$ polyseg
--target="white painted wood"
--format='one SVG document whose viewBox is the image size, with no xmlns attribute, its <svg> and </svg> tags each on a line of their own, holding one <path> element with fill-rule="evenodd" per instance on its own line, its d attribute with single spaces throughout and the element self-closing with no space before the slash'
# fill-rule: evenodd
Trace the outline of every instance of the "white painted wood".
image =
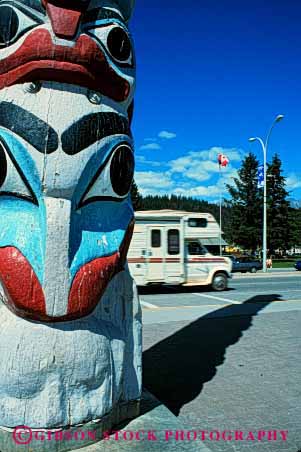
<svg viewBox="0 0 301 452">
<path fill-rule="evenodd" d="M 43 286 L 46 304 L 46 311 L 49 316 L 57 317 L 66 315 L 68 307 L 68 299 L 71 281 L 69 266 L 69 237 L 70 231 L 71 201 L 58 198 L 45 198 L 45 205 L 47 224 L 44 282 Z M 60 244 L 60 246 L 55 246 L 55 244 Z"/>
<path fill-rule="evenodd" d="M 0 310 L 1 329 L 0 334 L 0 427 L 13 427 L 19 425 L 27 425 L 33 428 L 47 428 L 64 427 L 99 419 L 108 414 L 117 404 L 139 399 L 141 394 L 141 310 L 135 286 L 128 272 L 124 271 L 113 279 L 96 311 L 86 318 L 59 324 L 48 324 L 32 322 L 13 315 L 4 305 Z"/>
</svg>

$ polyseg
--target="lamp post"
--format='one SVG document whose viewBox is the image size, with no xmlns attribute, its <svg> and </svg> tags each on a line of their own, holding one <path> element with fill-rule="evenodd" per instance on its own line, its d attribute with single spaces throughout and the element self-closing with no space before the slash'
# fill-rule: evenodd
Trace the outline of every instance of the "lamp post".
<svg viewBox="0 0 301 452">
<path fill-rule="evenodd" d="M 278 115 L 274 120 L 270 128 L 266 138 L 265 142 L 259 137 L 255 137 L 249 138 L 249 141 L 252 142 L 258 141 L 262 146 L 264 162 L 263 164 L 264 168 L 264 194 L 263 217 L 263 272 L 267 273 L 267 267 L 266 263 L 267 259 L 267 152 L 270 136 L 274 126 L 284 118 L 284 115 Z"/>
</svg>

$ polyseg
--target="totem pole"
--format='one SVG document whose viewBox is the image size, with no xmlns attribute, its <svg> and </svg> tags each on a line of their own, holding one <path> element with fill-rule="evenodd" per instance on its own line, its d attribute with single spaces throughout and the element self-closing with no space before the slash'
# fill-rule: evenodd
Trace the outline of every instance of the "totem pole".
<svg viewBox="0 0 301 452">
<path fill-rule="evenodd" d="M 0 451 L 11 451 L 16 426 L 28 426 L 32 431 L 71 431 L 79 427 L 100 432 L 137 415 L 141 393 L 141 312 L 135 286 L 127 270 L 126 257 L 133 228 L 133 211 L 129 194 L 134 172 L 133 142 L 130 130 L 135 80 L 135 60 L 132 41 L 127 27 L 133 8 L 134 0 L 0 0 L 0 326 Z M 31 445 L 33 451 L 53 449 L 50 440 L 46 445 Z M 72 448 L 83 447 L 83 440 L 77 445 L 72 442 Z M 70 450 L 61 443 L 59 450 Z"/>
</svg>

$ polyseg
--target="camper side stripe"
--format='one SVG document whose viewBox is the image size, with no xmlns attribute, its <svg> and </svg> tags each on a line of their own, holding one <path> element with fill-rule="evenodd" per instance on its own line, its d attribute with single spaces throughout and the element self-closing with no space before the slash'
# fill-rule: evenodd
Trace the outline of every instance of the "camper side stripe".
<svg viewBox="0 0 301 452">
<path fill-rule="evenodd" d="M 169 263 L 179 263 L 181 262 L 180 258 L 148 258 L 150 259 L 142 258 L 128 258 L 128 263 L 164 263 L 162 262 Z M 201 258 L 192 258 L 190 259 L 185 259 L 185 263 L 226 263 L 228 262 L 224 259 Z"/>
</svg>

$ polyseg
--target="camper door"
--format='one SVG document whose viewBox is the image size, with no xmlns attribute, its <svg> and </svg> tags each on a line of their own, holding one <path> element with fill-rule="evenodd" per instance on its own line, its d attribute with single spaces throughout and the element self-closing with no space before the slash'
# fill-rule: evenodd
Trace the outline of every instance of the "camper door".
<svg viewBox="0 0 301 452">
<path fill-rule="evenodd" d="M 146 279 L 149 281 L 160 282 L 164 282 L 165 253 L 166 253 L 165 241 L 166 243 L 165 234 L 165 227 L 155 227 L 148 227 L 148 243 L 147 247 L 148 251 L 147 262 L 147 272 Z"/>
<path fill-rule="evenodd" d="M 163 226 L 159 227 L 148 227 L 148 239 L 147 280 L 150 282 L 161 282 L 173 284 L 184 283 L 184 272 L 183 253 L 182 248 L 184 244 L 183 239 L 181 243 L 181 233 L 180 228 Z"/>
<path fill-rule="evenodd" d="M 183 233 L 181 232 L 182 226 L 172 228 L 168 227 L 166 231 L 166 251 L 167 249 L 166 258 L 166 282 L 173 284 L 180 284 L 185 282 L 184 259 L 184 246 Z"/>
</svg>

